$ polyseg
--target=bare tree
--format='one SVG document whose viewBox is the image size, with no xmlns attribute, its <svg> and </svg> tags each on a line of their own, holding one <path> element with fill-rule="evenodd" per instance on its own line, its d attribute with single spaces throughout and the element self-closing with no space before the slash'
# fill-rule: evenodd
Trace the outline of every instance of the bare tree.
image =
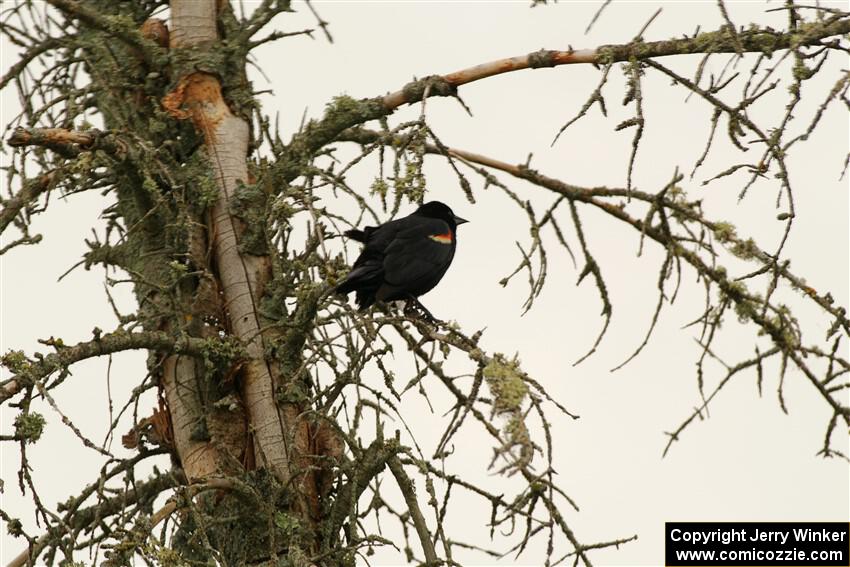
<svg viewBox="0 0 850 567">
<path fill-rule="evenodd" d="M 389 305 L 358 314 L 332 293 L 349 266 L 336 238 L 348 228 L 381 220 L 426 197 L 425 156 L 446 160 L 470 203 L 482 188 L 495 187 L 527 218 L 528 244 L 520 244 L 521 261 L 503 283 L 523 274 L 528 280 L 527 311 L 543 289 L 554 253 L 578 263 L 578 284 L 589 280 L 598 290 L 602 328 L 583 360 L 594 353 L 608 330 L 615 306 L 585 225 L 590 210 L 633 230 L 640 245 L 661 250 L 654 315 L 633 359 L 649 341 L 662 310 L 674 302 L 686 277 L 704 289 L 704 310 L 692 323 L 698 332 L 697 377 L 702 401 L 669 437 L 668 448 L 733 378 L 747 371 L 761 375 L 778 360 L 779 399 L 784 408 L 782 379 L 791 369 L 802 374 L 830 411 L 820 454 L 847 459 L 834 444 L 850 427 L 846 348 L 850 328 L 845 307 L 792 270 L 784 249 L 797 215 L 789 156 L 816 131 L 827 108 L 849 104 L 850 73 L 830 63 L 847 57 L 850 12 L 789 2 L 774 9 L 788 14 L 785 30 L 733 24 L 722 0 L 717 3 L 726 25 L 661 41 L 644 40 L 645 26 L 631 42 L 579 50 L 543 50 L 413 81 L 388 94 L 360 100 L 341 95 L 285 142 L 259 104 L 246 70 L 254 48 L 294 35 L 331 32 L 314 8 L 317 31 L 285 32 L 269 29 L 292 8 L 287 1 L 265 0 L 243 13 L 226 1 L 184 0 L 134 2 L 49 0 L 44 4 L 25 0 L 3 8 L 2 32 L 22 53 L 0 82 L 20 92 L 24 111 L 6 127 L 8 192 L 1 198 L 0 231 L 16 234 L 1 250 L 20 254 L 42 239 L 30 226 L 54 196 L 98 191 L 106 196 L 105 228 L 90 240 L 80 267 L 106 266 L 110 283 L 130 283 L 139 309 L 117 314 L 118 326 L 74 345 L 51 336 L 43 353 L 6 352 L 1 361 L 10 374 L 0 385 L 0 403 L 15 408 L 14 430 L 0 436 L 21 451 L 18 488 L 30 496 L 42 532 L 31 533 L 5 510 L 0 518 L 27 547 L 10 565 L 74 560 L 80 550 L 94 550 L 110 566 L 142 559 L 151 564 L 352 565 L 378 546 L 396 546 L 375 528 L 383 516 L 399 523 L 407 562 L 459 565 L 456 554 L 473 547 L 490 556 L 520 555 L 532 541 L 543 540 L 544 562 L 591 565 L 594 550 L 627 544 L 632 533 L 590 543 L 580 540 L 564 511 L 575 504 L 556 479 L 551 412 L 573 415 L 511 356 L 485 350 L 480 333 L 408 315 Z M 449 146 L 427 120 L 426 99 L 460 96 L 462 86 L 500 74 L 570 65 L 594 65 L 600 78 L 584 104 L 555 129 L 555 139 L 596 107 L 605 115 L 608 97 L 621 97 L 634 116 L 612 127 L 631 132 L 631 154 L 623 187 L 578 187 L 547 173 Z M 648 75 L 662 76 L 711 112 L 710 134 L 690 173 L 671 168 L 669 182 L 653 191 L 637 188 L 632 176 L 645 128 L 643 85 Z M 121 440 L 132 456 L 120 457 L 76 428 L 52 394 L 78 362 L 136 349 L 148 351 L 147 371 L 112 420 L 111 435 L 123 416 L 132 415 L 133 427 Z M 689 185 L 716 145 L 724 138 L 739 150 L 740 159 L 705 181 L 741 176 L 741 200 L 759 182 L 775 190 L 783 232 L 778 244 L 767 249 L 726 221 L 710 218 Z M 42 501 L 26 455 L 43 430 L 45 405 L 62 415 L 64 424 L 104 459 L 100 475 L 58 507 Z M 451 446 L 467 423 L 482 429 L 493 442 L 492 471 L 508 478 L 509 491 L 469 481 L 452 470 Z M 390 419 L 403 423 L 402 398 L 428 395 L 424 382 L 452 400 L 437 447 L 425 449 Z M 444 528 L 449 498 L 462 490 L 482 500 L 482 522 L 514 536 L 485 549 Z M 717 386 L 704 388 L 704 364 L 721 358 L 712 348 L 729 318 L 758 330 L 751 357 L 730 362 Z M 829 72 L 831 84 L 808 123 L 792 122 L 808 80 Z M 817 311 L 826 336 L 810 336 L 781 297 L 781 289 L 792 290 Z M 345 174 L 376 159 L 379 169 L 369 191 L 349 186 Z M 759 104 L 779 92 L 788 93 L 784 116 L 759 117 Z M 407 351 L 414 373 L 402 384 L 386 358 Z M 533 184 L 546 204 L 542 209 L 510 188 L 511 178 Z M 703 55 L 697 67 L 682 73 L 669 64 L 677 55 Z M 137 479 L 139 467 L 169 454 L 171 467 Z M 422 112 L 412 121 L 394 122 L 395 110 L 418 103 Z M 627 78 L 626 93 L 610 93 L 608 79 L 619 72 Z M 727 61 L 721 74 L 705 73 L 708 60 Z M 336 159 L 335 148 L 357 147 L 353 158 Z M 383 385 L 361 379 L 367 372 L 383 377 Z M 399 502 L 387 496 L 388 486 L 398 487 Z"/>
</svg>

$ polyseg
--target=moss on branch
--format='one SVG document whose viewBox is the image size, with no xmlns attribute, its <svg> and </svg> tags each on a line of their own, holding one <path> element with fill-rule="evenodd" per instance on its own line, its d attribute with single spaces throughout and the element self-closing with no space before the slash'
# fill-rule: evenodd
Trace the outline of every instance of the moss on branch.
<svg viewBox="0 0 850 567">
<path fill-rule="evenodd" d="M 13 377 L 4 383 L 0 391 L 0 403 L 15 395 L 24 388 L 42 379 L 79 361 L 128 350 L 144 349 L 202 357 L 232 360 L 244 356 L 242 349 L 230 343 L 234 339 L 201 339 L 185 336 L 176 337 L 164 332 L 128 332 L 120 330 L 109 334 L 100 334 L 98 330 L 94 339 L 71 346 L 59 346 L 61 341 L 53 341 L 59 350 L 50 354 L 38 357 L 36 361 L 31 361 L 20 351 L 10 351 L 0 359 L 0 363 L 13 373 Z"/>
<path fill-rule="evenodd" d="M 736 53 L 740 45 L 744 52 L 759 53 L 770 55 L 779 50 L 815 44 L 826 38 L 850 33 L 850 18 L 829 22 L 812 22 L 803 24 L 795 31 L 778 31 L 770 28 L 753 25 L 748 29 L 737 33 L 732 32 L 725 26 L 715 31 L 700 33 L 693 37 L 648 42 L 636 41 L 625 44 L 603 46 L 597 49 L 598 55 L 596 63 L 604 65 L 612 63 L 678 55 L 720 53 Z"/>
</svg>

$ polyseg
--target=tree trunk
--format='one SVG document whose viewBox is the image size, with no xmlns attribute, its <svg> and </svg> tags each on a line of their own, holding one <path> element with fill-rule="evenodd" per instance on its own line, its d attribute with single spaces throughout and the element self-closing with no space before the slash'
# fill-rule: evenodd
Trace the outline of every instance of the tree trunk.
<svg viewBox="0 0 850 567">
<path fill-rule="evenodd" d="M 244 245 L 245 223 L 234 214 L 234 202 L 241 188 L 251 182 L 247 165 L 250 136 L 248 121 L 231 111 L 223 96 L 221 83 L 216 75 L 194 69 L 176 78 L 176 86 L 163 100 L 163 107 L 176 118 L 190 119 L 204 142 L 207 157 L 218 191 L 218 198 L 209 209 L 208 226 L 228 329 L 246 347 L 247 359 L 239 375 L 244 406 L 248 414 L 249 432 L 253 439 L 253 457 L 245 460 L 246 464 L 270 471 L 288 496 L 292 512 L 302 528 L 303 539 L 312 543 L 315 539 L 314 528 L 319 509 L 316 485 L 310 466 L 310 429 L 299 403 L 278 399 L 296 376 L 281 376 L 279 362 L 271 355 L 272 345 L 285 340 L 278 332 L 271 330 L 257 310 L 272 275 L 272 261 L 269 255 L 246 251 Z M 171 50 L 193 49 L 214 51 L 220 49 L 215 0 L 173 0 L 171 4 Z M 190 446 L 185 456 L 191 458 L 194 448 Z"/>
</svg>

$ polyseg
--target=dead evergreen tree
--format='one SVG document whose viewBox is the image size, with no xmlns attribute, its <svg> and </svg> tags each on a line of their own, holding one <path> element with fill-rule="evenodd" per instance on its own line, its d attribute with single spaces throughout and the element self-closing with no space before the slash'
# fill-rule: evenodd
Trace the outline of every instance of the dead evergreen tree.
<svg viewBox="0 0 850 567">
<path fill-rule="evenodd" d="M 342 95 L 286 142 L 259 109 L 245 70 L 248 57 L 257 46 L 292 35 L 269 29 L 271 20 L 293 9 L 287 0 L 264 0 L 247 14 L 237 13 L 227 0 L 25 1 L 3 6 L 2 32 L 22 53 L 0 83 L 21 93 L 25 109 L 6 129 L 8 187 L 0 210 L 0 231 L 15 235 L 1 251 L 20 253 L 41 239 L 29 229 L 52 195 L 94 191 L 104 194 L 106 229 L 89 243 L 83 267 L 105 266 L 132 284 L 139 311 L 120 316 L 119 326 L 75 345 L 50 338 L 43 353 L 6 352 L 2 361 L 9 374 L 0 386 L 0 403 L 18 416 L 2 440 L 20 448 L 19 489 L 31 494 L 42 533 L 26 532 L 19 520 L 0 510 L 7 528 L 27 543 L 12 564 L 72 562 L 76 551 L 98 548 L 106 565 L 124 565 L 139 557 L 151 564 L 353 565 L 374 546 L 394 544 L 370 529 L 366 519 L 381 512 L 404 527 L 406 560 L 427 565 L 456 564 L 452 553 L 467 546 L 461 534 L 446 533 L 443 524 L 451 491 L 469 491 L 482 499 L 482 522 L 517 532 L 509 548 L 497 544 L 490 554 L 519 553 L 534 539 L 547 540 L 545 561 L 591 565 L 593 550 L 627 543 L 632 535 L 587 544 L 560 511 L 573 503 L 555 481 L 548 411 L 568 412 L 511 358 L 479 346 L 480 333 L 467 333 L 451 324 L 433 324 L 388 308 L 358 315 L 332 295 L 332 286 L 346 274 L 347 261 L 327 243 L 351 226 L 378 220 L 377 201 L 391 214 L 427 196 L 422 168 L 426 154 L 448 160 L 470 202 L 477 188 L 467 175 L 500 189 L 527 215 L 530 241 L 515 272 L 529 276 L 528 309 L 544 285 L 549 248 L 561 246 L 580 263 L 579 282 L 590 280 L 598 289 L 604 323 L 589 356 L 604 337 L 614 306 L 581 219 L 590 208 L 634 229 L 642 245 L 662 248 L 655 316 L 673 300 L 683 275 L 695 276 L 705 291 L 705 310 L 696 320 L 700 345 L 698 376 L 725 319 L 733 317 L 757 328 L 764 337 L 753 357 L 727 365 L 728 373 L 670 437 L 671 444 L 727 383 L 742 371 L 761 373 L 770 359 L 802 374 L 832 410 L 821 454 L 842 457 L 831 445 L 850 425 L 850 409 L 840 396 L 848 386 L 843 344 L 850 330 L 845 308 L 792 270 L 781 245 L 768 251 L 727 223 L 709 218 L 688 188 L 691 178 L 677 172 L 655 193 L 633 187 L 630 175 L 644 129 L 642 81 L 656 73 L 712 109 L 711 134 L 696 170 L 721 135 L 749 154 L 716 177 L 745 173 L 741 196 L 759 179 L 774 177 L 786 238 L 796 217 L 787 156 L 816 129 L 827 107 L 849 103 L 850 73 L 841 70 L 810 123 L 790 128 L 804 86 L 831 57 L 847 57 L 850 12 L 786 3 L 787 29 L 734 26 L 720 1 L 726 26 L 657 42 L 638 36 L 630 43 L 567 51 L 544 50 L 412 82 L 389 94 L 359 101 Z M 635 115 L 614 128 L 634 132 L 629 174 L 624 187 L 578 187 L 549 174 L 447 146 L 429 126 L 423 107 L 428 97 L 458 97 L 462 85 L 514 70 L 594 64 L 600 81 L 561 132 L 598 105 L 604 114 L 608 75 L 624 72 L 629 81 L 624 101 Z M 50 392 L 68 378 L 73 363 L 132 349 L 148 351 L 148 367 L 121 413 L 155 389 L 159 407 L 137 417 L 122 441 L 135 455 L 121 459 L 74 429 L 81 441 L 105 457 L 101 475 L 55 509 L 39 499 L 26 454 L 42 433 L 44 406 L 58 407 Z M 456 400 L 437 450 L 427 455 L 384 424 L 398 411 L 398 401 L 426 379 Z M 466 481 L 446 466 L 450 443 L 464 422 L 476 422 L 494 441 L 493 470 L 513 478 L 513 492 L 504 494 Z M 829 329 L 827 336 L 805 337 L 792 311 L 774 298 L 779 286 L 796 290 L 820 312 Z M 348 187 L 344 173 L 374 153 L 391 164 L 368 192 Z M 788 89 L 787 114 L 761 124 L 750 113 L 766 93 Z M 742 94 L 727 91 L 733 74 L 704 75 L 705 61 L 719 56 L 735 62 L 749 78 Z M 382 360 L 406 346 L 418 370 L 405 387 Z M 506 185 L 513 176 L 552 196 L 549 208 L 537 211 Z M 140 462 L 168 454 L 173 466 L 144 479 L 133 474 Z M 665 64 L 679 54 L 703 54 L 702 63 L 685 77 Z M 334 192 L 359 202 L 359 217 L 342 217 L 328 198 Z M 459 380 L 442 366 L 451 354 L 466 358 L 471 379 Z M 343 165 L 327 159 L 331 147 L 353 144 L 363 151 Z M 394 124 L 394 110 L 421 102 L 421 119 Z M 389 484 L 403 495 L 403 509 L 381 497 Z M 384 375 L 384 386 L 360 380 L 365 368 Z M 739 274 L 725 266 L 740 259 L 752 268 Z M 293 239 L 294 227 L 306 228 L 304 241 Z"/>
</svg>

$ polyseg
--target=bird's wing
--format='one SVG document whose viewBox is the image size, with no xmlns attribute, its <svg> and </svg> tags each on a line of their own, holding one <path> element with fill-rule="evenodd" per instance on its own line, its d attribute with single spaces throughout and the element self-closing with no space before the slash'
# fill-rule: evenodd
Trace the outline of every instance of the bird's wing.
<svg viewBox="0 0 850 567">
<path fill-rule="evenodd" d="M 349 238 L 354 240 L 365 244 L 370 240 L 372 236 L 379 228 L 374 226 L 365 226 L 362 230 L 357 228 L 346 230 L 343 234 Z"/>
<path fill-rule="evenodd" d="M 439 279 L 451 263 L 455 250 L 454 237 L 447 223 L 441 220 L 420 217 L 397 232 L 386 248 L 383 261 L 384 279 L 390 285 L 402 287 L 416 283 L 421 279 L 435 276 Z"/>
<path fill-rule="evenodd" d="M 374 227 L 367 227 L 362 231 L 346 231 L 347 236 L 364 243 L 364 246 L 360 254 L 353 264 L 352 269 L 343 281 L 337 287 L 337 291 L 341 293 L 348 293 L 360 287 L 377 287 L 383 282 L 383 264 L 386 250 L 398 231 L 399 219 Z"/>
</svg>

